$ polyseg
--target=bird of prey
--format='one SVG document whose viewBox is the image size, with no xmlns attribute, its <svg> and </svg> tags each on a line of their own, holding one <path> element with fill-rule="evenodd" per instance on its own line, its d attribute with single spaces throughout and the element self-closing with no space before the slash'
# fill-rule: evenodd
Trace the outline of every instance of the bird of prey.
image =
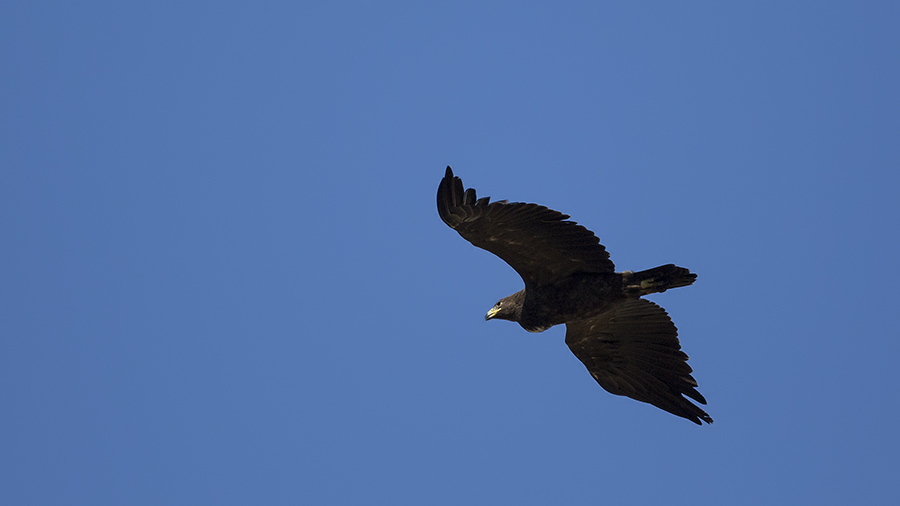
<svg viewBox="0 0 900 506">
<path fill-rule="evenodd" d="M 566 344 L 597 382 L 608 392 L 642 401 L 698 424 L 714 422 L 705 411 L 686 398 L 705 404 L 677 336 L 677 329 L 663 308 L 640 297 L 692 284 L 697 277 L 687 269 L 670 264 L 638 272 L 616 272 L 608 253 L 593 232 L 572 221 L 569 216 L 537 204 L 500 201 L 490 202 L 489 197 L 477 198 L 475 189 L 466 189 L 448 166 L 437 191 L 437 207 L 441 220 L 475 246 L 497 255 L 514 269 L 524 281 L 525 289 L 502 299 L 487 312 L 485 319 L 501 319 L 517 322 L 528 332 L 541 332 L 557 324 L 566 324 Z"/>
</svg>

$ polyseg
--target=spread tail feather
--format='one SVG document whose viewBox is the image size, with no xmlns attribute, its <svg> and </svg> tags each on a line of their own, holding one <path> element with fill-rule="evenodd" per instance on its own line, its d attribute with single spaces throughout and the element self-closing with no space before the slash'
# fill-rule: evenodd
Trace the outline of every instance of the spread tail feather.
<svg viewBox="0 0 900 506">
<path fill-rule="evenodd" d="M 638 272 L 627 271 L 622 273 L 623 277 L 623 284 L 625 293 L 631 296 L 641 296 L 654 293 L 662 293 L 669 289 L 693 284 L 698 276 L 687 269 L 673 264 L 669 264 Z"/>
</svg>

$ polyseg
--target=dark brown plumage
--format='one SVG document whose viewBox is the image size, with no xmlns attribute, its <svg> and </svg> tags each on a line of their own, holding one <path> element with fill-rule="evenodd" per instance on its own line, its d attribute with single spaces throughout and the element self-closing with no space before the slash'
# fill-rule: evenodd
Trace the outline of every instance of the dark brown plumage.
<svg viewBox="0 0 900 506">
<path fill-rule="evenodd" d="M 607 251 L 591 231 L 569 220 L 569 216 L 536 204 L 492 202 L 487 197 L 478 199 L 474 189 L 465 190 L 460 179 L 448 167 L 438 189 L 437 205 L 440 218 L 469 242 L 498 256 L 509 264 L 523 279 L 526 288 L 499 301 L 486 315 L 486 319 L 503 319 L 516 322 L 530 332 L 540 332 L 554 325 L 566 324 L 566 344 L 602 387 L 613 394 L 631 397 L 697 423 L 714 421 L 707 413 L 683 396 L 707 404 L 700 393 L 677 337 L 677 330 L 665 310 L 640 296 L 692 284 L 697 277 L 687 269 L 670 264 L 643 271 L 617 273 Z"/>
</svg>

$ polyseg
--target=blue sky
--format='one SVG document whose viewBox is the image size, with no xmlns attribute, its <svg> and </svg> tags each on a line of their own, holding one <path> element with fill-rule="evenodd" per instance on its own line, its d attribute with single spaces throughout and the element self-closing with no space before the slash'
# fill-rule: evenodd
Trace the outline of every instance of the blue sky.
<svg viewBox="0 0 900 506">
<path fill-rule="evenodd" d="M 0 330 L 0 502 L 7 504 L 698 504 L 885 504 L 898 502 L 898 292 L 900 149 L 900 9 L 895 2 L 648 2 L 245 2 L 8 2 L 0 8 Z M 703 427 L 599 388 L 565 346 L 563 327 L 531 335 L 512 323 L 482 320 L 493 303 L 523 286 L 515 272 L 494 256 L 471 246 L 441 222 L 435 210 L 435 190 L 447 164 L 482 196 L 543 204 L 568 214 L 598 234 L 619 269 L 644 269 L 672 262 L 699 273 L 697 284 L 651 297 L 672 315 L 715 424 Z"/>
</svg>

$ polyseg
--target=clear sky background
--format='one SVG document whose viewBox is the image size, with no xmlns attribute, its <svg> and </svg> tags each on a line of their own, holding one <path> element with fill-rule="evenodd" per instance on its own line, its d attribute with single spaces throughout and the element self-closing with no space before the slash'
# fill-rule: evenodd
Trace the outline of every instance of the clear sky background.
<svg viewBox="0 0 900 506">
<path fill-rule="evenodd" d="M 0 8 L 0 503 L 9 505 L 310 504 L 897 504 L 900 500 L 898 289 L 900 285 L 900 3 L 890 2 L 50 2 L 9 0 Z M 533 335 L 508 322 L 482 320 L 495 301 L 523 287 L 515 272 L 495 256 L 471 246 L 438 219 L 435 192 L 447 165 L 482 196 L 546 204 L 596 231 L 620 271 L 676 262 L 700 274 L 697 284 L 651 297 L 672 315 L 715 424 L 701 427 L 650 406 L 602 391 L 564 344 L 564 327 Z"/>
</svg>

